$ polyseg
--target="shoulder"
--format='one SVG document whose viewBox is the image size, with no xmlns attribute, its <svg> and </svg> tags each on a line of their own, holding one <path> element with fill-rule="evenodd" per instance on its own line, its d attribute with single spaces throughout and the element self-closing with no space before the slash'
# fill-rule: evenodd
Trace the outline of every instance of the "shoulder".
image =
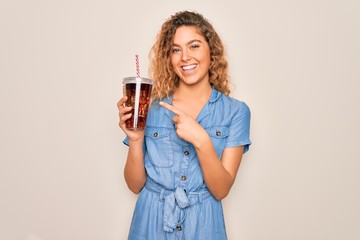
<svg viewBox="0 0 360 240">
<path fill-rule="evenodd" d="M 223 105 L 225 108 L 229 108 L 234 112 L 246 113 L 250 114 L 250 109 L 249 105 L 245 102 L 241 100 L 237 99 L 233 97 L 222 94 L 221 95 L 218 100 L 219 104 Z"/>
<path fill-rule="evenodd" d="M 151 118 L 160 115 L 158 114 L 162 114 L 164 112 L 164 108 L 159 105 L 160 100 L 158 98 L 157 100 L 153 100 L 151 104 L 148 116 L 148 118 Z"/>
<path fill-rule="evenodd" d="M 163 98 L 161 99 L 156 99 L 152 100 L 152 102 L 150 107 L 150 111 L 154 111 L 159 112 L 157 111 L 164 112 L 167 110 L 159 104 L 161 101 L 164 102 L 171 104 L 171 102 L 169 98 Z"/>
<path fill-rule="evenodd" d="M 146 119 L 147 126 L 160 126 L 166 127 L 171 125 L 171 117 L 169 117 L 169 113 L 167 113 L 167 111 L 164 107 L 160 106 L 159 102 L 162 101 L 167 101 L 164 99 L 160 99 L 162 100 L 157 99 L 152 101 L 149 112 L 147 116 L 147 121 Z"/>
</svg>

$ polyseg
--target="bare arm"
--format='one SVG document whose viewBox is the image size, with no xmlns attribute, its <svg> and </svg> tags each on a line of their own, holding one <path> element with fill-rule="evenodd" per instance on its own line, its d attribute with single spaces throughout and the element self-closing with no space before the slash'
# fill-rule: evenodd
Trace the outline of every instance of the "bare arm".
<svg viewBox="0 0 360 240">
<path fill-rule="evenodd" d="M 125 133 L 129 139 L 129 147 L 128 154 L 124 170 L 124 177 L 129 189 L 135 193 L 139 193 L 143 187 L 146 181 L 146 173 L 144 163 L 143 143 L 144 141 L 144 131 L 132 130 L 126 129 L 125 124 L 126 120 L 131 117 L 131 113 L 127 113 L 131 110 L 131 107 L 124 107 L 123 104 L 127 99 L 127 97 L 122 97 L 117 104 L 119 111 L 119 120 L 120 118 L 119 126 Z"/>
<path fill-rule="evenodd" d="M 124 177 L 129 189 L 136 194 L 140 192 L 144 185 L 146 181 L 146 175 L 144 163 L 144 155 L 142 145 L 143 147 L 143 138 L 135 141 L 130 140 L 129 143 L 129 149 L 127 159 L 124 170 Z"/>
<path fill-rule="evenodd" d="M 239 147 L 228 148 L 224 149 L 221 159 L 221 161 L 218 157 L 213 146 L 209 136 L 206 134 L 201 141 L 199 138 L 194 145 L 199 159 L 200 164 L 206 184 L 216 199 L 221 200 L 227 196 L 234 182 L 239 168 L 243 153 L 244 148 L 243 146 Z"/>
</svg>

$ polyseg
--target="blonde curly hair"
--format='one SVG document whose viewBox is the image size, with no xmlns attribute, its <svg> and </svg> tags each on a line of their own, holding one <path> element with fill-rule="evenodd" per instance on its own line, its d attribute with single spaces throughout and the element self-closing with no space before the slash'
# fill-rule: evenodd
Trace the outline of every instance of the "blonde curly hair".
<svg viewBox="0 0 360 240">
<path fill-rule="evenodd" d="M 225 54 L 225 49 L 221 39 L 207 19 L 205 19 L 200 13 L 185 11 L 177 13 L 164 22 L 154 44 L 151 49 L 149 56 L 150 61 L 149 74 L 154 81 L 154 85 L 152 93 L 154 99 L 161 99 L 165 97 L 169 97 L 172 94 L 179 83 L 179 78 L 176 74 L 171 63 L 171 53 L 174 35 L 178 27 L 183 26 L 196 26 L 204 36 L 210 48 L 210 57 L 209 80 L 210 84 L 216 89 L 226 95 L 230 94 L 228 67 L 228 63 Z"/>
</svg>

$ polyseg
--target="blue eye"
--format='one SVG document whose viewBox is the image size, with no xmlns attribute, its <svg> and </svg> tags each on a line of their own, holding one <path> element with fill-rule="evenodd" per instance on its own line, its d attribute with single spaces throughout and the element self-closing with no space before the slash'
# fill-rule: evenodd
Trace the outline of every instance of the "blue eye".
<svg viewBox="0 0 360 240">
<path fill-rule="evenodd" d="M 191 49 L 195 49 L 201 47 L 198 45 L 191 45 L 190 47 Z"/>
<path fill-rule="evenodd" d="M 178 48 L 173 48 L 172 51 L 172 53 L 175 53 L 180 52 L 180 49 Z"/>
</svg>

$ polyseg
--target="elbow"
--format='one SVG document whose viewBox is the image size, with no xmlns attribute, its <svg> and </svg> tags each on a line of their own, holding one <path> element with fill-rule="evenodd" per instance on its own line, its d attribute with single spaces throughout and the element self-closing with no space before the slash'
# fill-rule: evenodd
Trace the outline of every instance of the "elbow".
<svg viewBox="0 0 360 240">
<path fill-rule="evenodd" d="M 128 189 L 135 194 L 139 194 L 142 190 L 145 184 L 145 181 L 126 181 Z"/>
<path fill-rule="evenodd" d="M 139 194 L 141 192 L 142 188 L 130 188 L 129 186 L 129 190 L 135 194 Z"/>
<path fill-rule="evenodd" d="M 143 185 L 139 186 L 129 185 L 129 184 L 127 185 L 129 190 L 135 194 L 139 194 L 143 188 Z"/>
<path fill-rule="evenodd" d="M 224 198 L 228 196 L 229 192 L 230 191 L 224 190 L 226 191 L 216 192 L 218 193 L 213 193 L 214 198 L 219 201 L 223 200 Z"/>
<path fill-rule="evenodd" d="M 209 188 L 209 189 L 213 196 L 216 200 L 220 201 L 227 197 L 230 192 L 232 186 L 233 180 L 230 184 L 223 183 L 219 185 L 213 186 L 213 188 Z"/>
</svg>

